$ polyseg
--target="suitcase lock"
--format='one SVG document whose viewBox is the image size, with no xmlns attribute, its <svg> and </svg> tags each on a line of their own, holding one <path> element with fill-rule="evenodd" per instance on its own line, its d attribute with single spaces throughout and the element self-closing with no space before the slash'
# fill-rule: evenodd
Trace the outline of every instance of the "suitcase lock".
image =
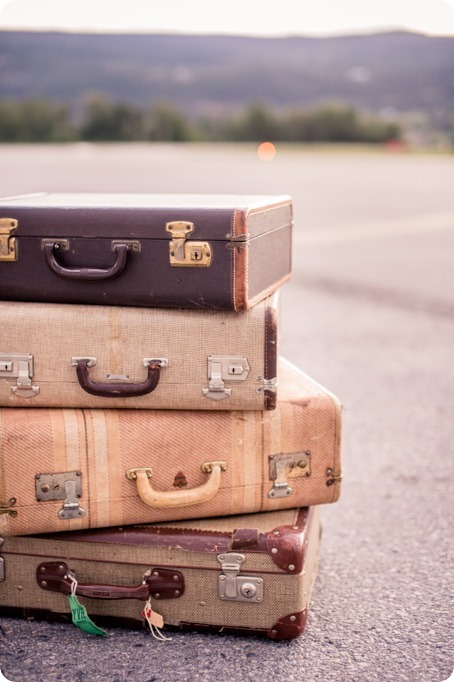
<svg viewBox="0 0 454 682">
<path fill-rule="evenodd" d="M 172 238 L 169 244 L 169 259 L 171 267 L 210 267 L 212 259 L 212 251 L 209 243 L 200 241 L 186 241 L 187 236 L 194 231 L 194 224 L 186 221 L 173 221 L 166 224 L 166 231 L 170 233 Z"/>
<path fill-rule="evenodd" d="M 17 261 L 18 257 L 17 250 L 17 245 L 15 237 L 11 236 L 12 231 L 16 230 L 18 226 L 18 221 L 10 218 L 0 218 L 0 261 Z"/>
<path fill-rule="evenodd" d="M 35 486 L 36 498 L 38 502 L 45 501 L 63 500 L 63 506 L 58 513 L 58 517 L 63 520 L 83 517 L 86 512 L 80 505 L 78 500 L 82 495 L 82 477 L 80 471 L 73 471 L 73 472 L 42 474 L 35 475 Z"/>
<path fill-rule="evenodd" d="M 221 573 L 218 584 L 218 592 L 220 599 L 231 601 L 254 602 L 263 602 L 263 579 L 256 576 L 240 576 L 241 565 L 246 559 L 245 555 L 235 553 L 219 554 L 217 559 L 221 565 Z"/>
<path fill-rule="evenodd" d="M 11 379 L 17 378 L 16 385 L 11 386 L 11 392 L 19 398 L 27 398 L 35 396 L 39 393 L 39 387 L 32 385 L 32 381 L 34 370 L 33 355 L 26 353 L 16 353 L 8 354 L 0 353 L 0 378 Z"/>
</svg>

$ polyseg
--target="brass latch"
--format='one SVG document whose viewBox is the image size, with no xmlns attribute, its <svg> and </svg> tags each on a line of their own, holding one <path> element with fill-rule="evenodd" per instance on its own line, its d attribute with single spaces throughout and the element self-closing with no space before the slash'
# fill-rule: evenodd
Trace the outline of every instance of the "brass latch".
<svg viewBox="0 0 454 682">
<path fill-rule="evenodd" d="M 186 241 L 188 235 L 194 231 L 194 224 L 186 221 L 174 221 L 166 224 L 166 231 L 170 233 L 172 238 L 169 244 L 169 253 L 170 265 L 173 267 L 210 267 L 212 259 L 212 251 L 209 243 L 200 241 Z"/>
<path fill-rule="evenodd" d="M 284 455 L 271 455 L 269 458 L 269 473 L 270 479 L 274 481 L 273 486 L 268 493 L 269 498 L 278 498 L 290 496 L 293 492 L 293 488 L 289 484 L 288 479 L 306 476 L 310 476 L 311 471 L 310 466 L 310 460 L 311 454 L 309 450 L 304 452 L 291 453 Z"/>
<path fill-rule="evenodd" d="M 18 222 L 16 219 L 8 218 L 0 218 L 0 261 L 17 261 L 17 246 L 15 237 L 11 236 L 12 232 L 18 228 Z"/>
</svg>

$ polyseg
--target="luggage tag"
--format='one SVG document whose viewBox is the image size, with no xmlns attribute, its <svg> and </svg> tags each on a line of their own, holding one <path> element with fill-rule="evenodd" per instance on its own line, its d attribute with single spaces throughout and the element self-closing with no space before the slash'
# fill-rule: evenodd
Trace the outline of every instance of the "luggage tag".
<svg viewBox="0 0 454 682">
<path fill-rule="evenodd" d="M 173 639 L 171 637 L 167 637 L 161 632 L 161 628 L 164 626 L 164 622 L 163 617 L 152 609 L 151 604 L 151 598 L 149 598 L 146 603 L 141 615 L 147 622 L 150 628 L 150 630 L 154 638 L 160 641 L 170 641 Z"/>
<path fill-rule="evenodd" d="M 95 625 L 88 615 L 87 611 L 84 605 L 80 603 L 76 595 L 76 591 L 78 582 L 73 576 L 68 575 L 72 582 L 71 585 L 71 593 L 68 597 L 72 616 L 72 621 L 74 625 L 83 631 L 89 634 L 105 636 L 110 636 L 107 632 Z"/>
</svg>

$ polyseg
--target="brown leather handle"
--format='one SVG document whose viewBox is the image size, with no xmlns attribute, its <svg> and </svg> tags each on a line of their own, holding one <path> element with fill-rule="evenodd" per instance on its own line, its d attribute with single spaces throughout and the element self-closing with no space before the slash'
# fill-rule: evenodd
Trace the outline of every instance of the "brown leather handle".
<svg viewBox="0 0 454 682">
<path fill-rule="evenodd" d="M 168 569 L 153 568 L 145 575 L 141 584 L 134 586 L 124 586 L 97 584 L 82 584 L 78 583 L 75 591 L 77 595 L 98 599 L 137 599 L 145 601 L 151 596 L 157 599 L 171 599 L 180 597 L 184 592 L 185 587 L 184 578 L 180 572 Z M 42 589 L 70 594 L 75 577 L 74 572 L 70 570 L 65 562 L 44 562 L 37 567 L 36 577 L 38 584 Z"/>
<path fill-rule="evenodd" d="M 147 364 L 148 372 L 148 376 L 145 381 L 137 383 L 120 382 L 115 381 L 103 382 L 96 382 L 92 380 L 89 374 L 89 369 L 92 364 L 89 358 L 79 358 L 72 363 L 76 366 L 77 377 L 80 385 L 87 393 L 97 396 L 106 397 L 135 397 L 145 395 L 151 393 L 157 386 L 159 382 L 162 363 L 158 360 L 151 359 Z"/>
<path fill-rule="evenodd" d="M 58 242 L 49 241 L 43 244 L 43 248 L 47 264 L 52 271 L 60 277 L 68 280 L 77 281 L 97 281 L 111 279 L 117 277 L 124 269 L 127 262 L 127 258 L 131 245 L 127 243 L 117 243 L 113 245 L 113 249 L 116 253 L 116 262 L 109 268 L 104 269 L 90 268 L 68 268 L 63 266 L 56 260 L 55 253 L 60 248 Z"/>
</svg>

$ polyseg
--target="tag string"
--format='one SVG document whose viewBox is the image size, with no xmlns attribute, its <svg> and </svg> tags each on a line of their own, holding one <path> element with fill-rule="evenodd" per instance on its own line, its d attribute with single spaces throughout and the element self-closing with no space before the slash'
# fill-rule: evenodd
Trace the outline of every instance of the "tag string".
<svg viewBox="0 0 454 682">
<path fill-rule="evenodd" d="M 76 596 L 76 592 L 78 584 L 78 582 L 74 575 L 73 574 L 68 572 L 68 577 L 71 582 L 71 594 L 74 598 Z"/>
</svg>

